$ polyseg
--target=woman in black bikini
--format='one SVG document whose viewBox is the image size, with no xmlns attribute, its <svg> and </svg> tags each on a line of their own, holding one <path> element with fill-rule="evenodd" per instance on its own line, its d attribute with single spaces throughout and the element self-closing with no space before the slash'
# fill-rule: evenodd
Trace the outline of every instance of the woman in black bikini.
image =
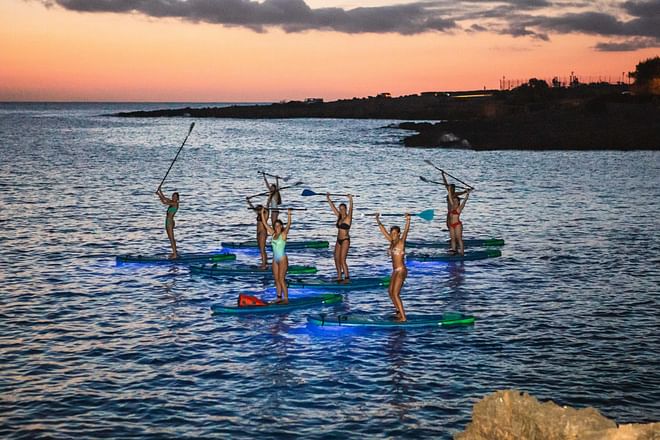
<svg viewBox="0 0 660 440">
<path fill-rule="evenodd" d="M 268 233 L 266 229 L 261 220 L 261 214 L 263 207 L 261 204 L 254 206 L 251 202 L 250 198 L 246 197 L 247 202 L 249 206 L 252 210 L 256 212 L 257 227 L 256 228 L 256 237 L 261 256 L 261 263 L 260 267 L 264 269 L 268 267 L 268 263 L 266 251 L 266 241 Z"/>
<path fill-rule="evenodd" d="M 400 228 L 396 226 L 391 227 L 389 233 L 380 221 L 380 214 L 376 213 L 376 220 L 380 230 L 390 243 L 388 252 L 392 260 L 393 269 L 389 286 L 388 291 L 390 298 L 396 309 L 396 320 L 401 322 L 406 321 L 406 317 L 403 305 L 400 296 L 400 292 L 403 284 L 407 276 L 407 269 L 405 265 L 405 244 L 410 226 L 411 217 L 409 213 L 405 213 L 406 222 L 403 234 L 401 234 Z"/>
<path fill-rule="evenodd" d="M 332 210 L 337 217 L 336 226 L 338 230 L 334 253 L 334 259 L 337 272 L 337 282 L 347 282 L 350 280 L 349 271 L 347 263 L 347 257 L 350 245 L 350 239 L 349 232 L 352 222 L 353 200 L 353 196 L 349 194 L 347 196 L 349 200 L 349 205 L 348 210 L 345 203 L 341 203 L 338 210 L 327 192 L 326 197 Z"/>
</svg>

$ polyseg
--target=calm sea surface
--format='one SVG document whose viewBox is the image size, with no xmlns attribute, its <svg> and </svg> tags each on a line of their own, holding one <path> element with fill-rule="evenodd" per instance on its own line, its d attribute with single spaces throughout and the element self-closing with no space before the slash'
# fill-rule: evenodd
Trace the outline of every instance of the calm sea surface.
<svg viewBox="0 0 660 440">
<path fill-rule="evenodd" d="M 120 119 L 100 115 L 116 111 L 167 107 L 163 104 L 0 104 L 0 438 L 206 438 L 449 438 L 468 424 L 473 403 L 497 389 L 516 388 L 573 407 L 593 406 L 619 423 L 660 420 L 660 152 L 563 152 L 427 150 L 402 148 L 403 131 L 382 128 L 395 121 L 353 120 L 199 120 L 163 188 L 182 193 L 176 232 L 181 252 L 218 250 L 221 242 L 253 239 L 254 215 L 246 209 L 245 196 L 266 190 L 257 172 L 263 169 L 305 184 L 283 192 L 284 204 L 308 209 L 294 212 L 290 240 L 335 239 L 335 218 L 322 197 L 301 197 L 301 189 L 358 193 L 349 261 L 353 277 L 389 274 L 387 244 L 368 213 L 436 210 L 435 221 L 413 220 L 409 239 L 444 239 L 444 190 L 418 178 L 441 178 L 424 160 L 428 159 L 476 187 L 463 216 L 467 237 L 502 237 L 507 241 L 501 258 L 457 264 L 413 263 L 401 297 L 409 314 L 461 311 L 479 317 L 474 327 L 391 331 L 330 331 L 307 326 L 306 316 L 320 309 L 257 317 L 211 316 L 210 305 L 235 302 L 239 291 L 275 297 L 269 279 L 212 279 L 191 275 L 185 266 L 115 265 L 115 254 L 169 251 L 164 227 L 165 209 L 154 193 L 191 124 L 191 119 Z M 383 314 L 393 312 L 385 289 L 349 292 L 339 310 Z M 288 251 L 291 264 L 315 264 L 322 275 L 334 276 L 331 251 Z M 239 262 L 257 262 L 256 252 L 237 252 Z M 403 224 L 403 217 L 386 217 L 385 224 Z"/>
</svg>

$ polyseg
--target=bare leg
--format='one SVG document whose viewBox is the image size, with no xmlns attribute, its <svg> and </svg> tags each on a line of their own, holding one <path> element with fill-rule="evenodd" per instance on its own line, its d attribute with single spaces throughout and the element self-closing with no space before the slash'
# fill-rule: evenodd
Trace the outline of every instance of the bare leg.
<svg viewBox="0 0 660 440">
<path fill-rule="evenodd" d="M 405 269 L 402 271 L 395 271 L 394 275 L 391 282 L 392 292 L 392 300 L 398 312 L 398 316 L 397 320 L 402 322 L 406 321 L 406 317 L 403 305 L 400 296 L 400 292 L 404 282 L 407 276 L 407 270 Z"/>
<path fill-rule="evenodd" d="M 257 233 L 257 241 L 261 256 L 261 268 L 264 269 L 266 268 L 268 264 L 267 260 L 266 247 L 266 234 L 262 233 L 262 234 Z"/>
<path fill-rule="evenodd" d="M 177 259 L 177 253 L 176 242 L 174 236 L 174 222 L 169 223 L 166 228 L 167 235 L 171 245 L 172 251 L 171 258 L 175 259 L 176 257 Z"/>
<path fill-rule="evenodd" d="M 335 244 L 334 253 L 334 261 L 337 273 L 337 280 L 338 282 L 342 280 L 342 276 L 341 272 L 342 270 L 341 266 L 340 255 L 341 245 L 338 243 Z"/>
<path fill-rule="evenodd" d="M 340 266 L 344 276 L 344 279 L 347 280 L 350 278 L 349 273 L 347 262 L 347 257 L 350 246 L 350 240 L 345 240 L 341 245 L 339 258 L 340 262 Z"/>
<path fill-rule="evenodd" d="M 462 225 L 457 225 L 454 229 L 455 232 L 457 245 L 458 252 L 462 257 L 464 254 L 464 246 L 463 237 L 462 235 L 463 229 Z"/>
<path fill-rule="evenodd" d="M 282 296 L 281 286 L 279 282 L 279 268 L 280 262 L 279 262 L 274 259 L 273 260 L 272 265 L 272 269 L 273 277 L 275 281 L 277 300 L 281 300 Z"/>
<path fill-rule="evenodd" d="M 278 272 L 278 276 L 281 287 L 281 291 L 283 292 L 283 302 L 288 304 L 288 288 L 286 280 L 286 276 L 288 269 L 288 259 L 285 255 L 279 263 Z"/>
</svg>

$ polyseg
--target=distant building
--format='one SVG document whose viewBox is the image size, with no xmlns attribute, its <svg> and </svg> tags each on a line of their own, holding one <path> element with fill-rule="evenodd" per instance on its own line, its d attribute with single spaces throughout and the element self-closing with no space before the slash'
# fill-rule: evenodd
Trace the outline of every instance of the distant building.
<svg viewBox="0 0 660 440">
<path fill-rule="evenodd" d="M 391 98 L 391 93 L 387 92 L 382 92 L 384 93 L 380 93 L 375 97 L 380 98 Z"/>
<path fill-rule="evenodd" d="M 324 102 L 323 98 L 307 98 L 303 101 L 307 104 L 323 103 Z"/>
</svg>

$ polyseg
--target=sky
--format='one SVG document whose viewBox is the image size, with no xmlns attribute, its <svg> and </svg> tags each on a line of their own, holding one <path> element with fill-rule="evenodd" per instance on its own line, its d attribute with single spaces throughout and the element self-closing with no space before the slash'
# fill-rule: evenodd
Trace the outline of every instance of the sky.
<svg viewBox="0 0 660 440">
<path fill-rule="evenodd" d="M 501 79 L 568 77 L 573 72 L 579 77 L 625 78 L 641 60 L 660 55 L 660 0 L 430 0 L 426 1 L 382 0 L 0 0 L 0 101 L 266 102 L 319 97 L 328 100 L 368 96 L 386 92 L 396 96 L 423 92 L 499 88 Z"/>
</svg>

